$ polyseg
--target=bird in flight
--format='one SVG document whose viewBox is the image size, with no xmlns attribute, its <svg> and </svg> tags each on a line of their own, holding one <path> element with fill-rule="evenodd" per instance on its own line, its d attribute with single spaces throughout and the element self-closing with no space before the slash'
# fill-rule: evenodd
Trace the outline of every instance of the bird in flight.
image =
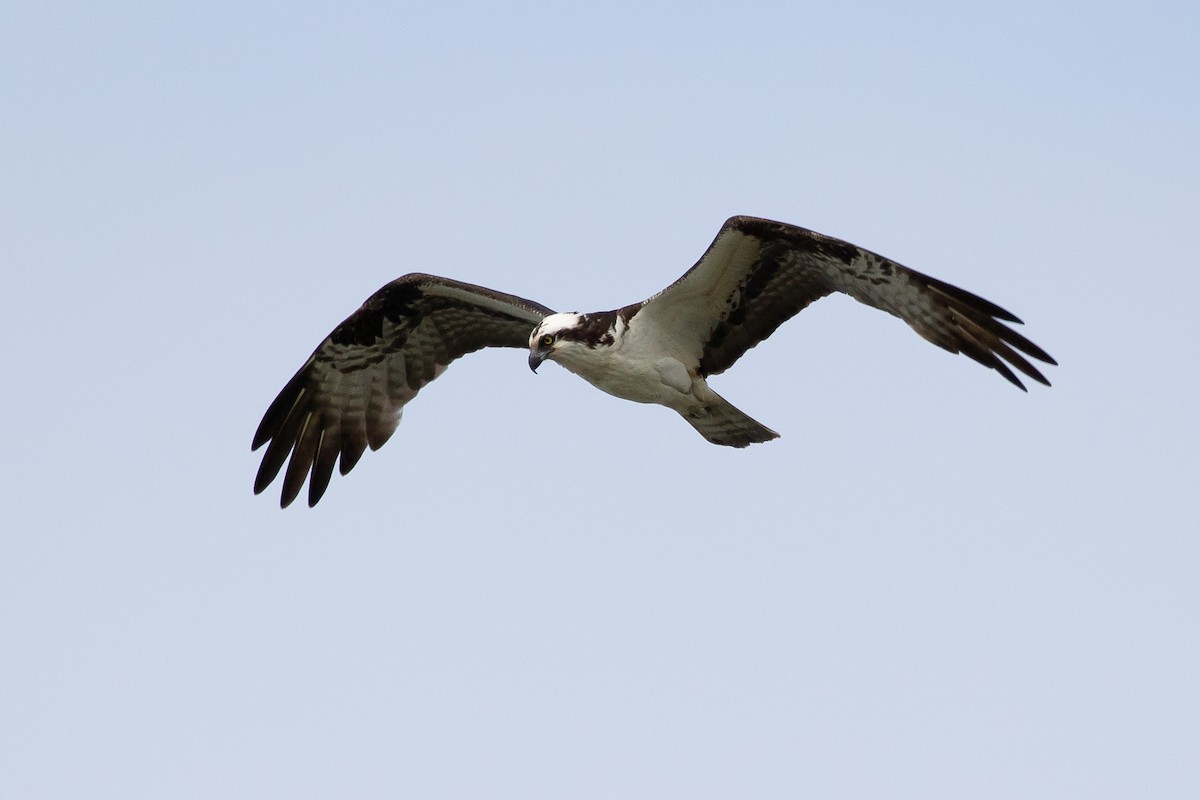
<svg viewBox="0 0 1200 800">
<path fill-rule="evenodd" d="M 814 301 L 837 291 L 900 318 L 925 339 L 953 353 L 963 353 L 1025 390 L 1013 369 L 1046 386 L 1050 383 L 1027 358 L 1057 364 L 1046 352 L 1005 324 L 1022 321 L 993 303 L 852 244 L 793 225 L 739 215 L 728 220 L 698 262 L 673 284 L 646 300 L 611 311 L 561 314 L 536 302 L 456 280 L 424 274 L 408 274 L 385 285 L 328 335 L 270 404 L 254 436 L 252 450 L 267 445 L 253 488 L 262 493 L 285 466 L 280 506 L 289 506 L 308 479 L 308 505 L 315 505 L 327 489 L 335 464 L 344 476 L 368 448 L 379 449 L 397 428 L 403 407 L 456 358 L 486 347 L 527 348 L 530 369 L 552 360 L 609 394 L 635 402 L 661 404 L 678 412 L 702 437 L 715 444 L 741 448 L 779 435 L 743 413 L 710 388 L 706 379 L 727 370 L 745 353 Z"/>
</svg>

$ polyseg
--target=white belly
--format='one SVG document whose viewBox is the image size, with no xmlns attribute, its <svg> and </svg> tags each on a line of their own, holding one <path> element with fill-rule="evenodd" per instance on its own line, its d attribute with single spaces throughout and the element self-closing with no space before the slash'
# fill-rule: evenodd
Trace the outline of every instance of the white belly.
<svg viewBox="0 0 1200 800">
<path fill-rule="evenodd" d="M 606 393 L 634 402 L 659 404 L 678 409 L 690 398 L 693 379 L 684 364 L 672 357 L 662 357 L 652 361 L 627 357 L 619 351 L 604 351 L 594 350 L 577 358 L 561 359 L 562 365 Z"/>
</svg>

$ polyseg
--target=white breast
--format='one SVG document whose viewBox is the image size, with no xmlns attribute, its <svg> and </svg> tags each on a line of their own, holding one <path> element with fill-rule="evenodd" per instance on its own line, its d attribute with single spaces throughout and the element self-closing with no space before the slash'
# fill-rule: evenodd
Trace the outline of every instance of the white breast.
<svg viewBox="0 0 1200 800">
<path fill-rule="evenodd" d="M 592 348 L 580 343 L 570 342 L 556 351 L 554 360 L 606 393 L 634 402 L 661 404 L 676 409 L 690 395 L 693 379 L 686 366 L 678 359 L 659 350 L 656 341 L 639 333 L 635 324 L 627 328 L 623 320 L 618 319 L 613 335 L 613 343 Z"/>
</svg>

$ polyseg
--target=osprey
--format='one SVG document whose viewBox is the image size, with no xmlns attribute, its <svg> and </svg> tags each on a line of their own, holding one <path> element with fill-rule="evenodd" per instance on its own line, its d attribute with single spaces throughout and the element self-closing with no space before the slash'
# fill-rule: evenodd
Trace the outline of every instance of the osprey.
<svg viewBox="0 0 1200 800">
<path fill-rule="evenodd" d="M 404 405 L 458 357 L 485 347 L 528 348 L 528 364 L 535 371 L 546 359 L 557 363 L 609 394 L 635 402 L 661 404 L 676 411 L 709 442 L 737 448 L 777 438 L 778 434 L 744 414 L 711 389 L 705 379 L 721 372 L 812 302 L 836 291 L 901 318 L 925 339 L 953 353 L 963 353 L 1025 390 L 1012 368 L 1045 385 L 1050 383 L 1024 356 L 1055 365 L 1049 354 L 1006 325 L 1021 320 L 993 303 L 849 243 L 788 224 L 738 215 L 728 220 L 697 264 L 670 286 L 645 301 L 600 313 L 558 313 L 531 300 L 428 274 L 408 274 L 382 287 L 322 342 L 268 408 L 254 436 L 252 449 L 268 444 L 253 487 L 256 494 L 267 488 L 287 461 L 280 505 L 289 506 L 309 479 L 308 504 L 315 505 L 326 490 L 336 462 L 343 476 L 356 464 L 367 447 L 379 449 L 395 431 Z"/>
</svg>

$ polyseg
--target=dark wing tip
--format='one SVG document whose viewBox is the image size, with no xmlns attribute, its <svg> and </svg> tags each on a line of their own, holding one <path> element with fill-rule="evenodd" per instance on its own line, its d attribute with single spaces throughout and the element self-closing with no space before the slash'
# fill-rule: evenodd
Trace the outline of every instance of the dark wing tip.
<svg viewBox="0 0 1200 800">
<path fill-rule="evenodd" d="M 927 286 L 945 309 L 952 338 L 948 341 L 934 341 L 947 349 L 960 351 L 982 364 L 996 370 L 1011 383 L 1024 391 L 1028 391 L 1009 365 L 1030 379 L 1047 386 L 1052 385 L 1042 372 L 1029 361 L 1026 356 L 1053 365 L 1058 364 L 1049 354 L 1005 323 L 1022 324 L 1015 316 L 991 302 L 949 284 L 922 276 L 927 282 Z"/>
<path fill-rule="evenodd" d="M 978 295 L 927 275 L 921 274 L 922 278 L 929 288 L 948 298 L 952 299 L 959 304 L 985 314 L 990 317 L 1014 324 L 1024 324 L 1022 320 L 1011 312 L 996 304 Z"/>
</svg>

